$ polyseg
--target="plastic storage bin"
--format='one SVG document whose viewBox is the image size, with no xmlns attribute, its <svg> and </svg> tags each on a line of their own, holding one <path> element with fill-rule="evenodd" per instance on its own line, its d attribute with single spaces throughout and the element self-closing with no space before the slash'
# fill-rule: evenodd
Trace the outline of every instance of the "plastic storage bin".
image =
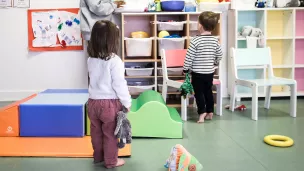
<svg viewBox="0 0 304 171">
<path fill-rule="evenodd" d="M 176 88 L 168 86 L 167 88 L 167 92 L 171 93 L 174 92 L 178 92 L 179 90 L 180 89 Z M 161 93 L 162 92 L 163 84 L 158 84 L 158 89 Z"/>
<path fill-rule="evenodd" d="M 126 75 L 129 76 L 151 76 L 153 73 L 153 68 L 126 68 Z"/>
<path fill-rule="evenodd" d="M 152 42 L 153 38 L 125 38 L 126 50 L 126 55 L 129 57 L 150 57 L 152 54 Z"/>
<path fill-rule="evenodd" d="M 161 31 L 182 31 L 184 27 L 185 22 L 186 23 L 185 21 L 180 21 L 182 22 L 157 22 L 158 26 L 158 30 Z"/>
<path fill-rule="evenodd" d="M 185 38 L 158 38 L 158 55 L 161 56 L 161 50 L 163 49 L 167 50 L 180 49 L 184 49 L 185 47 Z"/>
<path fill-rule="evenodd" d="M 190 31 L 197 31 L 198 29 L 198 22 L 196 21 L 190 21 L 189 25 L 190 23 Z"/>
<path fill-rule="evenodd" d="M 216 11 L 221 12 L 228 11 L 229 9 L 230 2 L 223 2 L 219 3 L 215 2 L 200 2 L 198 6 L 198 12 L 209 11 Z"/>
<path fill-rule="evenodd" d="M 128 82 L 128 84 L 129 90 L 131 95 L 138 95 L 143 92 L 148 90 L 152 90 L 153 89 L 155 85 L 151 85 L 151 83 L 150 82 L 138 81 L 136 82 Z"/>
<path fill-rule="evenodd" d="M 183 68 L 181 67 L 179 68 L 167 68 L 168 75 L 171 76 L 182 76 L 183 72 Z M 162 68 L 158 68 L 158 75 L 162 76 L 163 75 L 163 71 Z"/>
</svg>

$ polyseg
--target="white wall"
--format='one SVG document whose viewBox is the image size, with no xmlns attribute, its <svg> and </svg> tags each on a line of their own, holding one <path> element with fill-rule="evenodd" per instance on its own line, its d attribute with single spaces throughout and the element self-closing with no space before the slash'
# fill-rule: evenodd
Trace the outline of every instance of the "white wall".
<svg viewBox="0 0 304 171">
<path fill-rule="evenodd" d="M 12 100 L 16 100 L 36 92 L 49 88 L 86 88 L 87 84 L 86 59 L 83 51 L 51 52 L 28 52 L 27 15 L 27 9 L 12 9 L 0 9 L 0 19 L 1 23 L 0 32 L 0 101 Z M 79 8 L 79 0 L 31 0 L 31 8 Z"/>
<path fill-rule="evenodd" d="M 0 19 L 1 23 L 0 32 L 0 101 L 4 101 L 17 100 L 37 92 L 50 88 L 87 88 L 87 74 L 85 53 L 81 51 L 51 52 L 28 52 L 27 17 L 27 9 L 20 9 L 12 8 L 10 9 L 0 9 Z M 31 0 L 31 8 L 40 8 L 44 9 L 53 8 L 79 8 L 79 0 Z M 224 96 L 227 95 L 227 59 L 226 55 L 221 65 L 222 69 L 221 71 L 223 86 Z M 222 24 L 223 42 L 224 46 L 223 49 L 225 54 L 227 54 L 227 17 L 225 13 L 223 17 L 224 19 Z"/>
</svg>

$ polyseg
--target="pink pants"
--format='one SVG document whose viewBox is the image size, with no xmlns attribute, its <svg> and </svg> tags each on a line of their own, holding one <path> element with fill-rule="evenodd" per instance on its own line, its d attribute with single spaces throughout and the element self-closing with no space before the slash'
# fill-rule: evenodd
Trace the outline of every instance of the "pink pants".
<svg viewBox="0 0 304 171">
<path fill-rule="evenodd" d="M 116 127 L 117 113 L 122 109 L 122 105 L 119 100 L 97 100 L 89 99 L 88 104 L 88 115 L 91 122 L 91 135 L 92 143 L 94 151 L 94 162 L 100 162 L 104 161 L 107 168 L 114 167 L 117 163 L 118 153 L 117 138 L 113 135 Z"/>
</svg>

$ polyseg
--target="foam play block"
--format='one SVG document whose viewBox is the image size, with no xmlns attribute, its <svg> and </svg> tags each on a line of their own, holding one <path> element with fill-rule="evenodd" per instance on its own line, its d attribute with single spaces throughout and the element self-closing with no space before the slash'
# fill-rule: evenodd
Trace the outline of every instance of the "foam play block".
<svg viewBox="0 0 304 171">
<path fill-rule="evenodd" d="M 132 99 L 132 105 L 131 110 L 128 114 L 128 118 L 131 124 L 132 128 L 132 137 L 143 137 L 166 138 L 183 138 L 183 122 L 179 114 L 175 108 L 168 107 L 162 97 L 158 92 L 151 90 L 143 92 L 137 99 Z"/>
<path fill-rule="evenodd" d="M 35 97 L 37 95 L 35 94 L 33 95 L 28 97 L 21 100 L 15 102 L 11 104 L 0 109 L 0 137 L 6 136 L 10 137 L 14 137 L 19 136 L 19 106 L 20 104 L 29 100 Z"/>
<path fill-rule="evenodd" d="M 83 137 L 85 129 L 85 104 L 88 99 L 88 94 L 82 93 L 71 94 L 67 93 L 56 93 L 54 94 L 39 94 L 34 98 L 24 103 L 20 104 L 20 136 L 43 137 Z"/>
<path fill-rule="evenodd" d="M 161 95 L 158 92 L 150 90 L 152 91 L 146 91 L 141 94 L 137 99 L 132 99 L 132 105 L 131 110 L 128 114 L 128 118 L 131 124 L 132 130 L 132 137 L 142 137 L 165 138 L 183 138 L 183 122 L 178 112 L 175 108 L 167 107 Z M 90 135 L 90 120 L 86 111 L 86 135 Z"/>
<path fill-rule="evenodd" d="M 90 136 L 79 138 L 53 138 L 47 137 L 49 138 L 33 137 L 0 137 L 0 156 L 11 157 L 78 157 L 76 158 L 83 157 L 89 158 L 93 157 L 93 151 Z M 131 144 L 126 144 L 125 148 L 119 150 L 118 156 L 123 157 L 131 156 Z"/>
<path fill-rule="evenodd" d="M 88 89 L 48 89 L 42 92 L 40 92 L 40 94 L 49 93 L 49 94 L 54 93 L 88 93 Z"/>
</svg>

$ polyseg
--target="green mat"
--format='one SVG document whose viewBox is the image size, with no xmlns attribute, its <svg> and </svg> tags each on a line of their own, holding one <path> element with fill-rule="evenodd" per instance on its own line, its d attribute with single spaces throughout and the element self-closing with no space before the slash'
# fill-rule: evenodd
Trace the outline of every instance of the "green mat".
<svg viewBox="0 0 304 171">
<path fill-rule="evenodd" d="M 132 99 L 132 105 L 131 110 L 128 115 L 128 118 L 131 123 L 132 129 L 132 137 L 143 137 L 166 138 L 183 138 L 183 122 L 179 114 L 175 108 L 167 107 L 162 97 L 158 92 L 151 90 L 144 92 L 136 99 Z M 87 116 L 86 121 L 86 134 L 90 136 L 90 122 Z"/>
</svg>

